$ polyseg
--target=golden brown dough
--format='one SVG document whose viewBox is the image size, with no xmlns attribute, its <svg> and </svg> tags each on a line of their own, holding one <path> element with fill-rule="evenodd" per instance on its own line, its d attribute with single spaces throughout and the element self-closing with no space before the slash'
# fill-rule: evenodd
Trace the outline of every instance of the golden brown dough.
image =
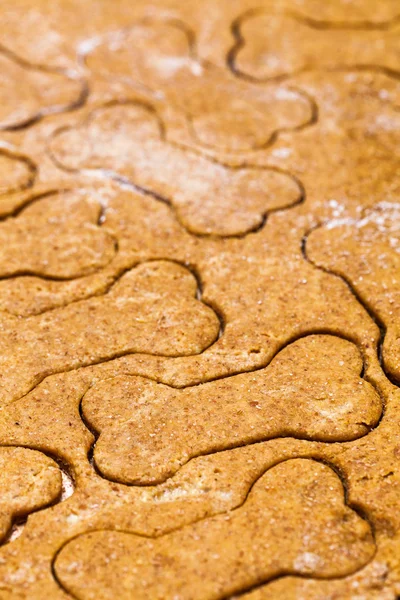
<svg viewBox="0 0 400 600">
<path fill-rule="evenodd" d="M 63 308 L 22 320 L 12 316 L 4 318 L 2 336 L 0 342 L 1 352 L 0 363 L 3 373 L 0 390 L 3 401 L 9 401 L 26 393 L 51 373 L 66 371 L 86 365 L 99 363 L 126 354 L 140 352 L 156 355 L 174 356 L 200 353 L 217 338 L 220 324 L 213 310 L 196 299 L 196 281 L 188 269 L 171 262 L 155 261 L 140 266 L 124 274 L 120 278 L 106 294 L 71 304 Z"/>
<path fill-rule="evenodd" d="M 114 257 L 117 251 L 116 242 L 106 231 L 100 229 L 98 222 L 101 212 L 101 205 L 84 191 L 77 190 L 72 192 L 53 193 L 35 198 L 14 218 L 10 218 L 0 224 L 0 277 L 4 278 L 23 273 L 31 273 L 57 279 L 69 279 L 83 276 L 106 266 Z"/>
<path fill-rule="evenodd" d="M 288 571 L 306 575 L 313 573 L 329 578 L 334 573 L 345 575 L 366 563 L 375 552 L 369 525 L 343 503 L 343 490 L 340 480 L 327 466 L 311 461 L 299 459 L 283 463 L 273 468 L 257 481 L 243 506 L 230 513 L 210 518 L 154 540 L 136 537 L 126 533 L 101 531 L 87 534 L 73 540 L 62 549 L 55 562 L 55 571 L 63 586 L 79 599 L 131 598 L 133 589 L 136 598 L 173 599 L 177 595 L 194 600 L 222 598 Z"/>
<path fill-rule="evenodd" d="M 280 0 L 114 0 L 3 0 L 0 12 L 0 278 L 0 600 L 66 600 L 70 598 L 154 598 L 224 600 L 230 598 L 308 600 L 393 600 L 400 595 L 400 410 L 397 307 L 400 96 L 398 43 L 400 15 L 398 0 Z"/>
<path fill-rule="evenodd" d="M 366 210 L 363 216 L 358 219 L 338 219 L 328 222 L 326 226 L 317 229 L 311 233 L 307 242 L 307 254 L 316 265 L 339 274 L 348 281 L 378 321 L 382 324 L 386 331 L 383 346 L 383 361 L 389 373 L 399 382 L 400 376 L 400 330 L 399 325 L 400 311 L 400 283 L 398 279 L 400 268 L 400 205 L 396 202 L 384 201 Z"/>
<path fill-rule="evenodd" d="M 400 70 L 399 53 L 399 42 L 400 20 L 395 18 L 382 25 L 371 25 L 364 27 L 351 26 L 345 22 L 332 23 L 314 18 L 308 18 L 297 12 L 289 11 L 281 13 L 261 9 L 247 12 L 237 18 L 234 29 L 236 36 L 236 42 L 230 52 L 231 61 L 236 72 L 255 81 L 284 80 L 302 71 L 315 69 L 328 70 L 342 70 L 359 69 L 380 70 L 398 74 Z"/>
<path fill-rule="evenodd" d="M 142 378 L 125 376 L 107 379 L 91 388 L 83 398 L 82 413 L 88 424 L 101 434 L 94 448 L 95 465 L 105 477 L 128 484 L 145 484 L 156 483 L 171 475 L 192 457 L 277 437 L 292 437 L 326 441 L 343 441 L 360 437 L 377 424 L 382 410 L 380 398 L 371 385 L 359 378 L 362 362 L 357 349 L 349 342 L 329 336 L 310 336 L 299 340 L 281 351 L 267 368 L 252 373 L 239 375 L 182 390 L 177 390 Z"/>
<path fill-rule="evenodd" d="M 53 460 L 38 452 L 20 447 L 0 447 L 0 543 L 4 541 L 11 530 L 13 519 L 25 517 L 30 513 L 42 509 L 59 498 L 61 494 L 61 475 L 57 465 Z"/>
<path fill-rule="evenodd" d="M 0 150 L 0 197 L 11 194 L 14 192 L 24 190 L 28 188 L 33 184 L 36 174 L 36 165 L 29 158 L 4 150 Z"/>
<path fill-rule="evenodd" d="M 115 102 L 98 107 L 87 115 L 84 120 L 74 126 L 60 129 L 52 140 L 51 152 L 58 164 L 66 169 L 99 171 L 117 178 L 122 178 L 171 204 L 176 209 L 179 219 L 188 230 L 195 234 L 227 236 L 240 235 L 258 228 L 268 211 L 286 208 L 300 202 L 302 198 L 302 189 L 296 179 L 278 169 L 243 167 L 232 168 L 208 159 L 196 153 L 190 153 L 166 141 L 164 127 L 153 107 L 133 100 L 119 103 Z"/>
<path fill-rule="evenodd" d="M 135 23 L 128 29 L 112 32 L 102 39 L 95 39 L 84 58 L 93 78 L 102 77 L 109 81 L 128 83 L 136 90 L 147 94 L 156 99 L 160 98 L 169 105 L 165 112 L 168 119 L 168 110 L 182 115 L 185 119 L 192 138 L 205 147 L 237 151 L 266 146 L 274 141 L 280 131 L 299 129 L 307 125 L 313 118 L 313 106 L 305 95 L 289 86 L 250 87 L 231 75 L 229 71 L 220 68 L 198 56 L 195 33 L 183 23 L 173 19 L 157 19 L 147 18 Z"/>
<path fill-rule="evenodd" d="M 8 49 L 1 47 L 0 52 L 1 93 L 0 100 L 0 130 L 11 130 L 26 126 L 45 116 L 70 109 L 79 104 L 84 98 L 86 92 L 84 82 L 79 80 L 77 73 L 67 72 L 62 72 L 58 70 L 32 64 L 17 56 Z"/>
</svg>

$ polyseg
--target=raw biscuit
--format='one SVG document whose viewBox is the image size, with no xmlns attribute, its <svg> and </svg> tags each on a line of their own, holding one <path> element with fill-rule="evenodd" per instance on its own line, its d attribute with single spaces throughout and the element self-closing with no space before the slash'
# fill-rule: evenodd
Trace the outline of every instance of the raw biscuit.
<svg viewBox="0 0 400 600">
<path fill-rule="evenodd" d="M 109 479 L 131 484 L 154 484 L 170 476 L 192 457 L 277 437 L 291 437 L 335 442 L 355 439 L 364 435 L 377 424 L 382 412 L 381 399 L 372 386 L 359 377 L 362 361 L 356 347 L 341 339 L 328 336 L 310 336 L 299 340 L 281 351 L 266 369 L 180 390 L 176 390 L 142 378 L 125 376 L 108 379 L 90 388 L 82 401 L 82 415 L 93 430 L 101 433 L 94 449 L 94 461 L 100 472 Z"/>
<path fill-rule="evenodd" d="M 94 109 L 74 126 L 62 128 L 54 135 L 50 148 L 53 157 L 62 168 L 81 171 L 88 170 L 97 171 L 118 179 L 122 178 L 157 198 L 170 203 L 176 209 L 179 219 L 188 230 L 195 234 L 229 236 L 240 235 L 256 229 L 263 223 L 266 214 L 271 211 L 295 205 L 302 200 L 302 187 L 296 179 L 278 169 L 243 167 L 232 168 L 168 143 L 165 137 L 164 125 L 152 106 L 132 99 L 121 102 L 112 102 Z"/>
<path fill-rule="evenodd" d="M 25 319 L 8 315 L 4 317 L 0 347 L 2 348 L 0 362 L 2 373 L 0 393 L 3 402 L 12 400 L 28 392 L 48 375 L 108 360 L 125 354 L 139 352 L 169 356 L 186 355 L 200 353 L 216 339 L 219 333 L 220 323 L 213 310 L 195 298 L 197 286 L 196 281 L 190 272 L 180 265 L 166 261 L 154 261 L 140 266 L 123 274 L 106 294 L 71 304 L 65 307 Z"/>
<path fill-rule="evenodd" d="M 86 534 L 68 543 L 55 559 L 55 572 L 62 585 L 80 600 L 95 598 L 130 598 L 133 589 L 138 600 L 144 598 L 165 599 L 170 598 L 213 599 L 222 598 L 285 572 L 293 572 L 305 575 L 316 572 L 321 577 L 330 577 L 334 574 L 346 575 L 366 563 L 374 555 L 374 543 L 368 524 L 353 511 L 344 505 L 342 484 L 338 478 L 327 466 L 311 461 L 299 459 L 278 464 L 256 482 L 243 506 L 230 513 L 210 518 L 154 540 L 141 538 L 127 533 L 100 531 Z"/>
</svg>

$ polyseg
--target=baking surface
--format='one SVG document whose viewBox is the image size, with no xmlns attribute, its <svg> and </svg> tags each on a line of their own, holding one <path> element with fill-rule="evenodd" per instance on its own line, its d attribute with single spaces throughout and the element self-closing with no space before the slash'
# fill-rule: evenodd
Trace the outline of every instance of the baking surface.
<svg viewBox="0 0 400 600">
<path fill-rule="evenodd" d="M 0 18 L 0 599 L 151 600 L 396 600 L 400 595 L 400 11 L 398 0 L 187 0 L 2 0 Z"/>
</svg>

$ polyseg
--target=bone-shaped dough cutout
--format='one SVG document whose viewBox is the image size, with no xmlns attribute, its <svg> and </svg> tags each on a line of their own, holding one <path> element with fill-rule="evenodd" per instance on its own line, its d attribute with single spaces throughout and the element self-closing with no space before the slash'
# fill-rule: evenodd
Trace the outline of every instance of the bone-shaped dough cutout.
<svg viewBox="0 0 400 600">
<path fill-rule="evenodd" d="M 301 200 L 302 194 L 299 184 L 293 177 L 274 169 L 253 167 L 233 168 L 216 162 L 168 143 L 165 139 L 162 125 L 152 107 L 136 101 L 122 103 L 110 103 L 94 110 L 78 125 L 59 130 L 52 139 L 51 150 L 53 156 L 62 167 L 75 170 L 101 170 L 120 178 L 124 178 L 138 186 L 147 190 L 169 202 L 174 206 L 183 225 L 194 234 L 213 234 L 222 236 L 239 235 L 255 229 L 263 223 L 266 214 L 270 211 L 292 206 Z"/>
<path fill-rule="evenodd" d="M 350 31 L 345 25 L 341 27 L 318 23 L 294 13 L 271 13 L 261 9 L 246 13 L 237 19 L 234 29 L 236 41 L 230 52 L 231 61 L 236 72 L 255 81 L 282 80 L 305 70 L 320 69 L 376 68 L 400 73 L 399 53 L 400 49 L 400 21 L 393 20 L 393 27 L 383 31 L 379 26 L 364 29 L 356 28 Z"/>
<path fill-rule="evenodd" d="M 288 346 L 278 354 L 267 368 L 180 390 L 139 377 L 120 376 L 100 382 L 88 391 L 82 402 L 83 415 L 92 428 L 101 433 L 94 450 L 95 464 L 102 474 L 109 479 L 132 484 L 147 484 L 159 482 L 170 476 L 192 457 L 277 437 L 289 436 L 324 441 L 342 441 L 355 439 L 365 434 L 379 419 L 382 409 L 380 397 L 369 383 L 360 378 L 362 362 L 359 352 L 354 344 L 333 336 L 307 336 Z"/>
<path fill-rule="evenodd" d="M 383 346 L 383 357 L 384 365 L 392 376 L 400 381 L 400 284 L 399 275 L 400 269 L 400 203 L 384 201 L 367 210 L 360 219 L 337 219 L 313 231 L 308 238 L 306 246 L 308 258 L 315 264 L 327 270 L 335 272 L 347 280 L 357 292 L 365 305 L 376 315 L 378 319 L 387 329 Z"/>
<path fill-rule="evenodd" d="M 85 93 L 85 86 L 78 78 L 61 70 L 29 64 L 3 47 L 0 47 L 0 69 L 1 75 L 0 98 L 0 130 L 11 130 L 26 126 L 47 115 L 69 110 L 80 103 Z"/>
<path fill-rule="evenodd" d="M 131 599 L 134 591 L 135 600 L 187 598 L 194 600 L 218 600 L 287 572 L 308 576 L 325 577 L 343 576 L 363 566 L 373 555 L 375 548 L 369 525 L 344 503 L 343 487 L 337 475 L 327 466 L 311 460 L 295 459 L 277 465 L 269 470 L 256 482 L 243 506 L 230 512 L 206 519 L 155 539 L 144 538 L 123 532 L 101 531 L 84 534 L 66 544 L 55 560 L 55 573 L 64 588 L 80 600 Z"/>
<path fill-rule="evenodd" d="M 107 265 L 115 255 L 115 242 L 112 236 L 98 226 L 98 220 L 101 213 L 101 207 L 97 200 L 92 200 L 88 192 L 76 191 L 53 193 L 37 199 L 30 204 L 17 215 L 0 223 L 0 278 L 26 273 L 61 279 L 68 279 L 87 275 Z"/>
<path fill-rule="evenodd" d="M 11 194 L 15 192 L 22 191 L 28 188 L 33 184 L 36 174 L 37 168 L 31 159 L 15 153 L 0 149 L 0 198 L 4 195 Z"/>
<path fill-rule="evenodd" d="M 0 447 L 0 542 L 4 541 L 10 531 L 14 518 L 21 518 L 52 503 L 60 497 L 62 485 L 61 473 L 56 463 L 40 452 L 20 447 Z"/>
<path fill-rule="evenodd" d="M 144 19 L 128 28 L 96 39 L 86 56 L 86 64 L 95 76 L 102 76 L 109 80 L 116 80 L 161 99 L 184 115 L 195 139 L 198 143 L 215 148 L 237 151 L 265 146 L 273 141 L 279 131 L 300 128 L 312 120 L 312 106 L 308 98 L 299 91 L 283 86 L 255 86 L 234 78 L 227 69 L 220 68 L 198 57 L 194 33 L 183 24 L 172 20 L 160 20 Z"/>
<path fill-rule="evenodd" d="M 77 302 L 44 314 L 24 319 L 8 316 L 3 318 L 0 342 L 0 369 L 3 375 L 0 387 L 0 397 L 3 401 L 10 400 L 26 392 L 48 375 L 86 365 L 95 364 L 129 353 L 143 353 L 167 356 L 180 356 L 200 353 L 218 338 L 220 321 L 213 310 L 196 298 L 197 283 L 193 275 L 185 268 L 175 263 L 164 261 L 154 261 L 140 265 L 124 274 L 120 278 L 106 294 Z"/>
</svg>

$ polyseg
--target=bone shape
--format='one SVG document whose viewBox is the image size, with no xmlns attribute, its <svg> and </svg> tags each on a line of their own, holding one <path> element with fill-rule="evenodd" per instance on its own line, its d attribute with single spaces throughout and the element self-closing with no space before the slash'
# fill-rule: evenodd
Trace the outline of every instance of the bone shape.
<svg viewBox="0 0 400 600">
<path fill-rule="evenodd" d="M 256 482 L 243 506 L 230 512 L 206 519 L 155 539 L 145 538 L 122 532 L 100 531 L 84 534 L 67 543 L 57 556 L 55 562 L 55 573 L 63 588 L 80 600 L 132 599 L 133 590 L 135 599 L 172 600 L 177 597 L 195 600 L 215 600 L 224 598 L 287 572 L 307 576 L 325 577 L 344 576 L 363 566 L 374 554 L 374 544 L 369 525 L 344 503 L 343 488 L 339 479 L 329 467 L 312 460 L 294 459 L 277 465 L 269 470 Z"/>
<path fill-rule="evenodd" d="M 131 27 L 95 39 L 85 57 L 87 66 L 94 76 L 121 82 L 162 101 L 186 117 L 187 125 L 195 141 L 205 146 L 233 151 L 246 150 L 271 144 L 280 131 L 301 128 L 312 120 L 313 108 L 308 98 L 300 91 L 281 85 L 258 87 L 234 78 L 228 71 L 200 58 L 197 53 L 195 35 L 187 26 L 174 20 L 157 20 L 148 18 L 134 23 Z"/>
<path fill-rule="evenodd" d="M 350 36 L 348 24 L 337 25 L 315 21 L 294 13 L 273 13 L 262 10 L 248 11 L 237 19 L 233 28 L 236 41 L 229 53 L 230 60 L 236 73 L 251 80 L 260 82 L 283 80 L 305 70 L 318 69 L 346 69 L 355 68 L 387 71 L 398 74 L 400 70 L 399 54 L 400 48 L 399 36 L 400 22 L 398 18 L 393 20 L 393 27 L 388 23 L 386 29 L 379 25 L 362 28 L 353 28 Z"/>
<path fill-rule="evenodd" d="M 196 299 L 197 285 L 195 278 L 187 269 L 174 263 L 163 261 L 156 261 L 140 265 L 121 276 L 107 294 L 80 301 L 44 314 L 22 319 L 12 316 L 3 317 L 0 341 L 0 369 L 3 375 L 0 388 L 0 396 L 3 401 L 10 400 L 28 391 L 47 375 L 105 361 L 121 355 L 137 352 L 169 356 L 186 355 L 199 353 L 217 338 L 220 326 L 219 320 L 212 309 Z"/>
<path fill-rule="evenodd" d="M 174 206 L 183 225 L 193 233 L 226 236 L 243 234 L 260 227 L 268 211 L 286 208 L 299 202 L 302 198 L 302 189 L 296 179 L 275 169 L 251 167 L 233 168 L 184 150 L 165 141 L 163 127 L 152 107 L 133 100 L 122 103 L 114 102 L 94 109 L 79 125 L 61 129 L 52 139 L 51 148 L 52 155 L 61 167 L 74 170 L 88 169 L 105 171 L 109 175 L 119 178 L 123 178 L 169 202 Z"/>
<path fill-rule="evenodd" d="M 131 376 L 120 376 L 100 382 L 89 390 L 82 400 L 82 413 L 90 426 L 101 433 L 94 449 L 94 459 L 97 467 L 106 478 L 129 484 L 155 484 L 172 475 L 185 463 L 193 457 L 277 437 L 289 436 L 326 441 L 343 441 L 359 438 L 378 422 L 382 410 L 381 399 L 372 386 L 360 377 L 362 362 L 357 348 L 350 342 L 331 336 L 308 336 L 288 346 L 277 355 L 268 367 L 252 373 L 246 373 L 180 390 L 139 377 Z"/>
</svg>

